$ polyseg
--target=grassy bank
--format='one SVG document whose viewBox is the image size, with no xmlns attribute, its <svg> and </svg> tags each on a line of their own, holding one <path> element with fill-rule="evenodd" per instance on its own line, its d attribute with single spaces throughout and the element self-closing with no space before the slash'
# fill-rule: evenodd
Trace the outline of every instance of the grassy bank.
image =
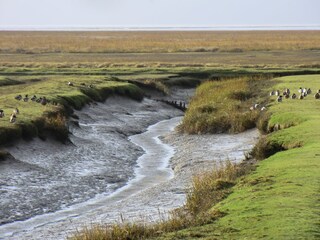
<svg viewBox="0 0 320 240">
<path fill-rule="evenodd" d="M 52 135 L 61 141 L 65 141 L 68 137 L 68 129 L 67 124 L 68 116 L 72 113 L 73 109 L 81 109 L 84 105 L 94 101 L 103 101 L 108 97 L 114 94 L 130 97 L 136 100 L 141 100 L 143 97 L 143 93 L 136 85 L 124 82 L 119 82 L 107 77 L 85 77 L 81 76 L 73 77 L 62 76 L 58 77 L 42 76 L 37 78 L 31 77 L 20 77 L 16 78 L 4 77 L 0 77 L 0 97 L 1 109 L 5 112 L 5 117 L 0 118 L 0 144 L 8 143 L 21 138 L 28 139 L 38 136 L 44 138 L 49 135 Z M 9 117 L 15 108 L 19 109 L 15 123 L 9 123 Z M 47 101 L 43 104 L 30 100 L 34 95 L 39 99 L 45 97 Z M 28 94 L 28 101 L 14 99 L 20 94 L 23 99 Z M 72 82 L 74 86 L 69 86 L 67 82 Z"/>
<path fill-rule="evenodd" d="M 66 140 L 68 135 L 67 126 L 67 116 L 75 109 L 81 109 L 84 105 L 93 101 L 102 101 L 112 94 L 118 94 L 127 96 L 140 101 L 143 94 L 140 88 L 152 88 L 164 92 L 168 92 L 169 87 L 175 86 L 184 87 L 194 87 L 205 79 L 222 79 L 236 76 L 249 75 L 245 88 L 256 87 L 250 79 L 254 79 L 258 75 L 268 75 L 273 74 L 280 75 L 303 74 L 307 72 L 315 74 L 320 71 L 316 68 L 292 68 L 284 69 L 262 68 L 248 68 L 240 67 L 236 68 L 188 67 L 164 67 L 160 68 L 154 67 L 145 68 L 135 67 L 99 67 L 89 68 L 85 66 L 76 66 L 41 65 L 37 67 L 31 66 L 0 67 L 0 108 L 5 111 L 6 117 L 0 119 L 0 144 L 8 143 L 21 138 L 30 139 L 36 136 L 43 138 L 51 132 L 60 140 Z M 256 112 L 248 112 L 249 104 L 256 100 L 257 96 L 239 96 L 248 90 L 246 89 L 238 96 L 230 96 L 231 92 L 226 93 L 230 99 L 233 98 L 232 106 L 229 110 L 241 108 L 247 111 L 240 116 L 244 116 L 244 121 L 236 128 L 232 130 L 236 132 L 253 125 L 257 117 Z M 50 102 L 44 106 L 30 100 L 33 95 L 39 97 L 46 97 Z M 9 117 L 14 108 L 18 108 L 20 113 L 15 124 L 9 123 Z M 15 96 L 20 95 L 24 96 L 29 94 L 29 102 L 14 100 Z M 212 106 L 208 107 L 202 106 L 202 116 L 213 110 Z M 209 130 L 204 128 L 189 132 L 204 132 Z M 245 102 L 238 97 L 250 97 Z M 72 82 L 75 86 L 68 86 L 67 82 Z M 236 114 L 233 119 L 237 119 Z"/>
<path fill-rule="evenodd" d="M 320 238 L 319 219 L 320 208 L 319 201 L 319 149 L 319 122 L 320 102 L 311 95 L 302 100 L 285 99 L 282 103 L 275 102 L 275 96 L 269 98 L 268 111 L 272 114 L 265 129 L 268 133 L 264 139 L 267 144 L 256 145 L 261 148 L 274 145 L 280 146 L 283 151 L 278 152 L 266 159 L 257 163 L 253 168 L 251 164 L 235 165 L 229 163 L 194 178 L 192 190 L 188 193 L 186 205 L 180 209 L 176 210 L 169 220 L 154 225 L 134 223 L 126 223 L 109 226 L 99 226 L 81 231 L 70 239 L 159 239 L 163 240 L 176 239 L 316 239 Z M 320 88 L 320 75 L 283 77 L 270 80 L 272 84 L 265 85 L 265 90 L 290 88 L 292 93 L 297 93 L 300 86 L 310 87 L 315 90 Z M 248 79 L 240 79 L 240 82 L 235 83 L 230 80 L 225 82 L 229 87 L 232 82 L 239 90 L 246 89 Z M 199 90 L 204 86 L 206 90 L 207 84 L 213 84 L 215 88 L 217 83 L 205 83 Z M 278 130 L 274 132 L 276 124 Z"/>
<path fill-rule="evenodd" d="M 268 142 L 282 146 L 286 151 L 279 152 L 259 163 L 255 171 L 245 177 L 234 187 L 230 196 L 218 204 L 212 207 L 211 211 L 222 211 L 225 215 L 213 223 L 191 228 L 164 236 L 160 239 L 316 239 L 320 238 L 319 217 L 320 210 L 319 199 L 319 171 L 320 163 L 318 154 L 320 149 L 319 142 L 319 120 L 320 104 L 312 95 L 303 100 L 286 100 L 282 103 L 277 103 L 272 97 L 270 109 L 272 116 L 269 122 L 269 128 L 276 124 L 280 125 L 280 130 L 267 135 Z M 278 83 L 275 88 L 280 89 L 289 88 L 297 93 L 299 86 L 312 87 L 313 91 L 320 88 L 319 75 L 314 76 L 284 77 L 273 80 Z"/>
<path fill-rule="evenodd" d="M 198 133 L 217 133 L 228 132 L 233 133 L 242 132 L 246 130 L 257 126 L 262 128 L 259 120 L 263 117 L 265 110 L 261 111 L 262 107 L 266 107 L 266 93 L 261 90 L 263 88 L 271 81 L 267 80 L 271 77 L 267 75 L 262 75 L 260 76 L 244 77 L 228 79 L 216 81 L 210 81 L 206 82 L 199 87 L 189 106 L 182 123 L 181 128 L 183 131 L 191 134 Z M 254 105 L 258 103 L 258 107 Z"/>
</svg>

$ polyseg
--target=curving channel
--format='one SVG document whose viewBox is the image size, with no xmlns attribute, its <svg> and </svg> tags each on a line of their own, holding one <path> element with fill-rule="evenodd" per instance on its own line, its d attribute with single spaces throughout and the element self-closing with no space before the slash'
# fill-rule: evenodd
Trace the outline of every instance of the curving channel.
<svg viewBox="0 0 320 240">
<path fill-rule="evenodd" d="M 137 166 L 134 171 L 135 178 L 131 179 L 126 186 L 120 188 L 111 194 L 101 194 L 92 199 L 82 203 L 71 206 L 57 212 L 36 216 L 24 221 L 17 221 L 0 226 L 0 239 L 44 239 L 63 239 L 69 234 L 79 228 L 85 223 L 89 224 L 104 219 L 97 219 L 103 212 L 105 218 L 117 220 L 121 209 L 117 209 L 119 202 L 123 201 L 142 191 L 162 182 L 166 182 L 173 177 L 173 172 L 169 165 L 169 160 L 174 154 L 174 148 L 162 142 L 159 137 L 167 134 L 175 128 L 181 120 L 181 117 L 176 117 L 168 120 L 164 120 L 148 127 L 146 132 L 129 137 L 130 141 L 143 149 L 145 153 L 137 159 Z"/>
</svg>

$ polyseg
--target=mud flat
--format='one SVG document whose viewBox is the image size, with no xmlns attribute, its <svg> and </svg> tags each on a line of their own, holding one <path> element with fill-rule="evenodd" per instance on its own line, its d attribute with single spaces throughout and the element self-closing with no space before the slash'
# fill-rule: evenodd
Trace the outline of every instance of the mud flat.
<svg viewBox="0 0 320 240">
<path fill-rule="evenodd" d="M 28 142 L 23 141 L 6 149 L 14 156 L 1 163 L 0 172 L 0 190 L 1 194 L 0 205 L 0 218 L 1 222 L 0 231 L 0 238 L 7 237 L 10 232 L 6 231 L 12 224 L 19 227 L 11 233 L 18 231 L 25 221 L 44 215 L 67 209 L 76 204 L 80 204 L 94 198 L 98 195 L 110 195 L 122 187 L 127 185 L 129 181 L 135 177 L 135 171 L 138 157 L 143 154 L 143 149 L 130 141 L 128 137 L 135 134 L 143 132 L 150 126 L 164 119 L 170 119 L 177 116 L 181 116 L 182 112 L 163 103 L 147 99 L 139 103 L 126 98 L 118 97 L 109 98 L 104 104 L 94 104 L 76 113 L 79 117 L 79 128 L 76 124 L 70 126 L 71 134 L 70 138 L 72 143 L 64 145 L 52 140 L 43 141 L 38 139 Z M 32 225 L 26 223 L 27 229 L 21 229 L 22 232 L 33 232 Z"/>
<path fill-rule="evenodd" d="M 138 107 L 132 102 L 119 98 L 115 98 L 104 104 L 89 107 L 83 111 L 77 113 L 80 118 L 80 128 L 74 127 L 72 141 L 75 145 L 69 146 L 59 146 L 45 152 L 35 160 L 36 155 L 25 157 L 25 151 L 36 152 L 34 144 L 42 149 L 40 142 L 23 143 L 10 149 L 16 160 L 41 169 L 50 169 L 62 162 L 71 161 L 70 166 L 62 165 L 65 170 L 65 178 L 60 175 L 59 180 L 44 182 L 31 177 L 35 182 L 40 181 L 38 186 L 33 187 L 42 189 L 51 184 L 58 184 L 54 188 L 38 195 L 48 197 L 49 191 L 57 190 L 56 194 L 63 199 L 67 191 L 71 191 L 82 185 L 86 186 L 82 179 L 90 179 L 88 186 L 78 190 L 79 202 L 72 201 L 69 205 L 48 212 L 40 213 L 23 221 L 16 221 L 0 226 L 0 238 L 7 239 L 63 239 L 75 231 L 91 224 L 100 223 L 106 224 L 125 219 L 129 221 L 139 220 L 151 222 L 156 221 L 163 217 L 171 210 L 182 205 L 185 200 L 185 190 L 190 186 L 192 175 L 208 169 L 217 161 L 223 161 L 227 159 L 239 162 L 244 158 L 244 153 L 252 148 L 258 136 L 258 131 L 254 130 L 235 135 L 222 134 L 216 135 L 185 135 L 173 131 L 174 127 L 178 125 L 181 118 L 177 118 L 181 113 L 161 103 L 147 99 Z M 65 157 L 58 157 L 59 161 L 47 166 L 43 160 L 43 156 L 50 156 L 56 152 L 66 152 L 70 148 L 74 150 Z M 86 195 L 92 189 L 99 189 L 100 183 L 102 190 Z M 112 159 L 113 154 L 118 157 L 113 161 L 105 163 L 106 159 Z M 130 137 L 133 134 L 147 129 L 145 133 Z M 105 128 L 107 122 L 112 122 L 113 126 Z M 101 181 L 105 176 L 109 176 L 108 180 Z M 26 183 L 19 188 L 29 187 Z M 82 159 L 79 164 L 75 159 Z M 69 184 L 70 189 L 63 186 Z M 58 171 L 50 174 L 54 176 Z M 120 160 L 123 164 L 117 165 Z M 39 203 L 43 204 L 40 197 Z M 87 200 L 81 196 L 87 196 Z M 49 143 L 55 145 L 58 143 Z"/>
</svg>

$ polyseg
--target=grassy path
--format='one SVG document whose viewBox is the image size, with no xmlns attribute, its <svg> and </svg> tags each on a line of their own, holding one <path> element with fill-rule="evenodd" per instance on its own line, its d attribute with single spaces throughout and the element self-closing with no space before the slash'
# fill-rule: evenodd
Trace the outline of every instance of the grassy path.
<svg viewBox="0 0 320 240">
<path fill-rule="evenodd" d="M 227 214 L 214 223 L 198 227 L 191 228 L 164 236 L 160 239 L 320 239 L 320 233 L 320 144 L 320 100 L 315 100 L 313 94 L 302 100 L 285 99 L 282 103 L 277 103 L 273 96 L 269 110 L 273 114 L 269 122 L 269 128 L 276 124 L 280 125 L 281 130 L 271 133 L 267 137 L 270 141 L 281 145 L 287 150 L 278 153 L 259 163 L 255 171 L 241 180 L 234 188 L 231 195 L 214 208 Z M 274 79 L 278 82 L 275 88 L 279 89 L 290 88 L 292 92 L 298 93 L 299 87 L 310 87 L 314 92 L 320 88 L 320 75 L 293 76 Z"/>
</svg>

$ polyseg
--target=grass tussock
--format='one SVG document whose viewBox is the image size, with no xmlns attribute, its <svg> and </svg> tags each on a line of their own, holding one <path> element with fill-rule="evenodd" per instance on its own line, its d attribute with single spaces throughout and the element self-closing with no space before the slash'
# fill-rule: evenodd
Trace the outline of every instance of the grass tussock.
<svg viewBox="0 0 320 240">
<path fill-rule="evenodd" d="M 204 83 L 198 87 L 196 93 L 189 106 L 182 124 L 181 129 L 185 132 L 194 134 L 195 133 L 220 133 L 225 132 L 238 133 L 257 126 L 263 130 L 265 127 L 264 114 L 260 110 L 266 101 L 265 97 L 262 93 L 259 83 L 267 84 L 269 76 L 254 76 L 252 77 L 244 77 L 215 81 L 209 81 Z M 250 107 L 254 106 L 257 102 L 259 105 L 255 110 L 250 110 Z M 254 91 L 251 89 L 258 89 Z"/>
<path fill-rule="evenodd" d="M 169 233 L 188 228 L 210 223 L 225 215 L 222 212 L 211 208 L 216 204 L 226 197 L 232 191 L 231 189 L 236 183 L 238 178 L 247 172 L 250 168 L 237 165 L 229 161 L 225 163 L 219 163 L 213 170 L 194 177 L 192 186 L 187 195 L 187 199 L 186 204 L 182 207 L 173 211 L 168 218 L 164 218 L 158 222 L 153 224 L 147 223 L 138 223 L 124 222 L 105 226 L 95 225 L 90 228 L 86 228 L 80 231 L 70 238 L 70 240 L 96 240 L 100 239 L 107 240 L 124 240 L 129 239 L 133 240 L 154 238 Z"/>
<path fill-rule="evenodd" d="M 187 196 L 187 201 L 184 208 L 188 212 L 193 216 L 197 216 L 201 215 L 209 210 L 213 206 L 219 202 L 232 192 L 231 188 L 235 185 L 238 178 L 247 172 L 248 168 L 235 164 L 229 161 L 225 163 L 220 163 L 215 166 L 212 171 L 200 175 L 194 176 L 192 187 L 190 191 Z"/>
<path fill-rule="evenodd" d="M 265 159 L 269 157 L 278 152 L 285 150 L 281 143 L 274 141 L 271 140 L 264 136 L 262 136 L 254 147 L 251 153 L 251 154 L 255 159 L 260 160 Z"/>
</svg>

